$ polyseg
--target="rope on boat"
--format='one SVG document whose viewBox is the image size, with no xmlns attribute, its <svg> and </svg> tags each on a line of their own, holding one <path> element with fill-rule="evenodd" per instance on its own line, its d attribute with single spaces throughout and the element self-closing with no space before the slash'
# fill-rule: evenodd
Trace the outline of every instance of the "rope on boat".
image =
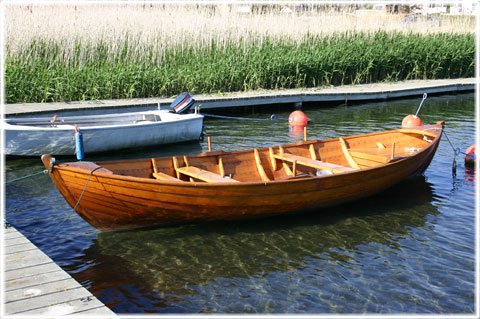
<svg viewBox="0 0 480 319">
<path fill-rule="evenodd" d="M 30 174 L 22 177 L 13 179 L 6 182 L 6 184 L 17 181 L 21 180 L 38 175 L 43 174 L 41 173 L 46 174 L 49 172 L 46 170 L 44 170 L 36 173 L 34 173 Z"/>
<path fill-rule="evenodd" d="M 273 114 L 268 118 L 255 118 L 235 117 L 219 115 L 209 114 L 202 113 L 198 113 L 206 117 L 218 118 L 225 119 L 245 120 L 260 121 L 267 121 L 284 120 L 288 120 L 288 119 L 277 117 L 277 116 Z"/>
<path fill-rule="evenodd" d="M 87 179 L 86 183 L 80 196 L 77 202 L 73 208 L 74 212 L 77 207 L 79 203 L 83 196 L 93 172 L 101 168 L 104 168 L 101 166 L 97 166 L 99 167 L 94 168 L 90 173 Z"/>
</svg>

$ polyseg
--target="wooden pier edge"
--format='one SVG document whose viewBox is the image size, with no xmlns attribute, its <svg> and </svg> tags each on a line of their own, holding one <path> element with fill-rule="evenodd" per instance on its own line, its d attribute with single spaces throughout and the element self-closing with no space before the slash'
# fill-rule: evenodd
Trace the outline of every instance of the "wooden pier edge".
<svg viewBox="0 0 480 319">
<path fill-rule="evenodd" d="M 3 284 L 2 304 L 0 317 L 43 316 L 41 317 L 71 316 L 77 317 L 88 316 L 109 318 L 117 317 L 115 313 L 107 307 L 62 269 L 51 259 L 12 226 L 3 230 Z"/>
</svg>

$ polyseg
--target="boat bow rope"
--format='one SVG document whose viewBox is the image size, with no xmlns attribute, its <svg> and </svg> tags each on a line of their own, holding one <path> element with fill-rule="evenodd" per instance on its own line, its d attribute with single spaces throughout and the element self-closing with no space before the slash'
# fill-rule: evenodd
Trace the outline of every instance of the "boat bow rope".
<svg viewBox="0 0 480 319">
<path fill-rule="evenodd" d="M 34 173 L 21 177 L 10 180 L 4 183 L 6 183 L 7 184 L 13 182 L 15 182 L 21 180 L 38 175 L 42 174 L 46 174 L 49 172 L 46 169 L 39 172 Z"/>
<path fill-rule="evenodd" d="M 85 185 L 79 198 L 77 202 L 73 208 L 74 212 L 75 210 L 80 202 L 80 201 L 82 198 L 86 189 L 90 179 L 93 173 L 94 172 L 99 169 L 103 168 L 102 166 L 98 166 L 96 167 L 90 171 L 90 172 Z"/>
</svg>

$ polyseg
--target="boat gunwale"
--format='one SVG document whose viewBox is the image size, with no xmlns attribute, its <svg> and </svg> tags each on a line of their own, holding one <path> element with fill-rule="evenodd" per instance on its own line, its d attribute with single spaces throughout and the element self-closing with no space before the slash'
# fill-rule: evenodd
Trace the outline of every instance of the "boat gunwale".
<svg viewBox="0 0 480 319">
<path fill-rule="evenodd" d="M 184 123 L 189 122 L 193 122 L 201 120 L 203 121 L 204 117 L 203 115 L 193 113 L 191 114 L 181 114 L 187 116 L 187 118 L 182 118 L 171 120 L 163 120 L 154 122 L 150 121 L 140 121 L 136 123 L 116 124 L 115 123 L 106 125 L 102 125 L 100 120 L 92 125 L 85 125 L 79 126 L 79 130 L 87 130 L 91 131 L 100 130 L 128 129 L 130 128 L 154 126 L 163 126 L 174 123 L 177 124 L 180 122 Z M 45 124 L 38 124 L 46 126 L 15 124 L 11 124 L 4 120 L 2 129 L 13 131 L 29 131 L 52 132 L 71 132 L 74 128 L 74 124 L 62 124 L 62 122 L 56 122 L 57 127 L 48 127 L 49 122 L 45 122 Z M 128 122 L 128 119 L 123 120 Z"/>
<path fill-rule="evenodd" d="M 177 113 L 173 113 L 169 110 L 164 109 L 160 110 L 156 109 L 157 110 L 151 110 L 128 112 L 116 113 L 98 114 L 66 116 L 60 116 L 57 120 L 65 119 L 88 120 L 93 116 L 97 119 L 120 118 L 124 117 L 127 118 L 136 115 L 151 114 L 155 114 L 162 113 L 160 114 L 186 115 L 197 115 L 203 117 L 205 117 L 201 114 L 192 112 L 193 113 L 187 113 L 181 114 Z M 48 122 L 53 118 L 44 116 L 38 117 L 8 117 L 4 118 L 4 122 L 15 121 L 25 122 L 32 121 L 44 121 Z"/>
</svg>

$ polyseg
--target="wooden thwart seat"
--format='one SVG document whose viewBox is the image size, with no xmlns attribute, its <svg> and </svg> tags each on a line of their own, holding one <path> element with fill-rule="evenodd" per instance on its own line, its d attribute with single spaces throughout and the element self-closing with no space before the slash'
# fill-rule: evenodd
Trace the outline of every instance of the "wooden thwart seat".
<svg viewBox="0 0 480 319">
<path fill-rule="evenodd" d="M 154 172 L 152 173 L 153 177 L 159 180 L 180 181 L 182 181 L 174 177 L 159 171 L 157 169 L 156 163 L 154 158 L 151 159 L 152 163 L 153 169 Z"/>
<path fill-rule="evenodd" d="M 391 156 L 387 155 L 378 155 L 369 153 L 361 152 L 350 150 L 349 152 L 352 157 L 355 158 L 359 158 L 376 162 L 381 163 L 387 163 L 391 160 Z"/>
<path fill-rule="evenodd" d="M 318 169 L 330 171 L 334 173 L 342 173 L 346 172 L 355 171 L 355 169 L 348 167 L 343 166 L 336 164 L 325 162 L 320 161 L 288 153 L 282 154 L 276 154 L 272 156 L 277 159 L 294 163 L 295 162 L 298 164 L 311 167 Z"/>
<path fill-rule="evenodd" d="M 161 180 L 179 181 L 182 181 L 178 179 L 162 172 L 155 172 L 152 174 L 156 179 Z"/>
<path fill-rule="evenodd" d="M 177 173 L 183 174 L 203 181 L 208 182 L 220 182 L 224 183 L 233 182 L 237 182 L 239 181 L 229 178 L 225 178 L 218 174 L 213 173 L 193 166 L 189 166 L 187 167 L 180 167 L 176 168 Z"/>
<path fill-rule="evenodd" d="M 387 148 L 383 143 L 379 142 L 376 143 L 377 148 L 356 149 L 358 148 L 352 149 L 348 148 L 347 144 L 344 139 L 340 137 L 339 140 L 343 152 L 347 160 L 351 167 L 360 169 L 366 167 L 370 167 L 379 165 L 375 163 L 384 164 L 389 163 L 404 158 L 395 155 L 395 142 L 392 142 L 391 148 Z"/>
<path fill-rule="evenodd" d="M 400 152 L 396 151 L 395 146 L 393 142 L 391 148 L 359 148 L 348 150 L 350 154 L 353 158 L 361 159 L 383 164 L 389 163 L 404 158 L 404 152 Z"/>
</svg>

